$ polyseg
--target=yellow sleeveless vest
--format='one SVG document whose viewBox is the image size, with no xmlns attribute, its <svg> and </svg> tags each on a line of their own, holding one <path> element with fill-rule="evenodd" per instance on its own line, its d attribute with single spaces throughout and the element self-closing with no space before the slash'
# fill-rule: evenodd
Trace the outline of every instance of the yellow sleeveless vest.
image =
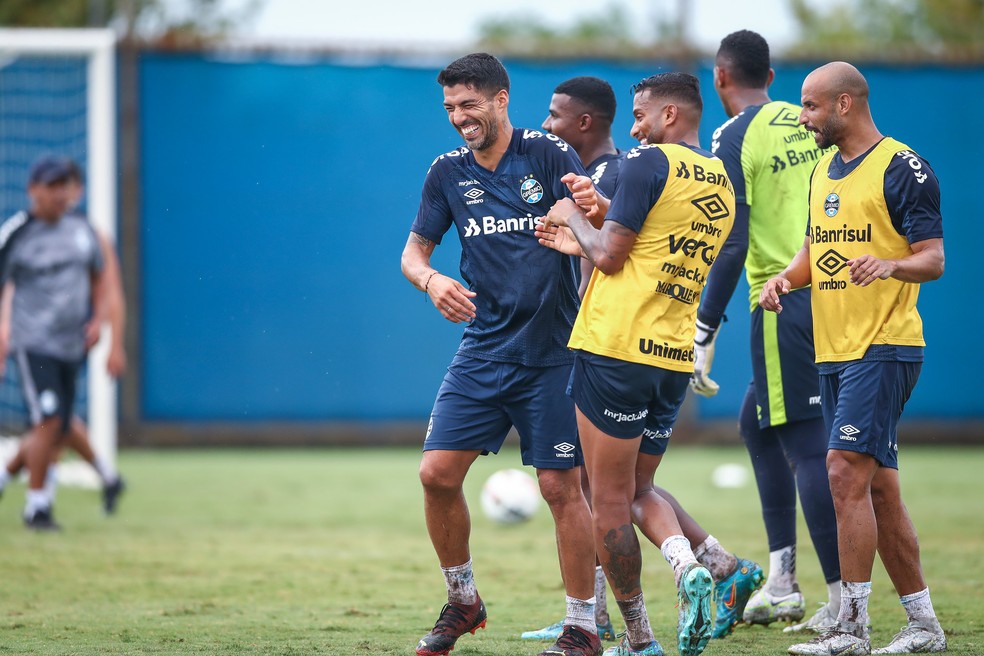
<svg viewBox="0 0 984 656">
<path fill-rule="evenodd" d="M 900 259 L 913 253 L 906 238 L 894 229 L 884 195 L 884 178 L 886 170 L 896 153 L 909 148 L 892 138 L 884 138 L 849 175 L 839 180 L 830 179 L 828 169 L 833 153 L 826 154 L 818 164 L 812 180 L 810 206 L 810 256 L 812 283 L 811 289 L 816 357 L 816 362 L 841 362 L 860 359 L 872 344 L 924 346 L 921 319 L 916 308 L 920 285 L 892 279 L 872 281 L 866 288 L 851 284 L 848 261 L 865 254 L 884 259 Z"/>
<path fill-rule="evenodd" d="M 590 281 L 569 342 L 569 347 L 613 358 L 684 372 L 692 372 L 696 314 L 708 271 L 718 249 L 730 232 L 734 220 L 735 204 L 734 191 L 721 160 L 704 156 L 680 145 L 662 143 L 659 147 L 669 162 L 668 178 L 660 198 L 650 210 L 622 270 L 609 276 L 596 269 Z"/>
</svg>

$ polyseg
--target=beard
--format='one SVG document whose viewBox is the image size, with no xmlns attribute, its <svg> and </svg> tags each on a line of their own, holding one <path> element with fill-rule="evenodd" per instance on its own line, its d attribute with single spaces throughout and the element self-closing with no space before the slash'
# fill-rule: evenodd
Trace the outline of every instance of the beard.
<svg viewBox="0 0 984 656">
<path fill-rule="evenodd" d="M 493 146 L 498 139 L 499 131 L 499 127 L 493 116 L 481 118 L 477 121 L 480 127 L 481 136 L 478 141 L 471 142 L 462 135 L 471 151 L 479 151 L 487 149 Z"/>
<path fill-rule="evenodd" d="M 844 126 L 840 118 L 831 118 L 826 124 L 816 126 L 816 130 L 814 133 L 814 138 L 818 147 L 822 149 L 827 149 L 836 144 L 841 137 L 844 131 Z"/>
</svg>

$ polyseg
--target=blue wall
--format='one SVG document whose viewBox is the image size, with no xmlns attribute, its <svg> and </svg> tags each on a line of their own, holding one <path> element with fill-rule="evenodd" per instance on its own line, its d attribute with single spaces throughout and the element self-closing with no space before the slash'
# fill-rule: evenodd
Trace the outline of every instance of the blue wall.
<svg viewBox="0 0 984 656">
<path fill-rule="evenodd" d="M 196 55 L 145 54 L 141 61 L 142 411 L 146 421 L 424 419 L 460 335 L 401 275 L 399 263 L 426 170 L 435 156 L 461 144 L 441 108 L 442 94 L 434 79 L 444 60 L 410 62 L 276 59 L 225 60 Z M 980 393 L 967 383 L 951 384 L 961 372 L 984 370 L 981 349 L 966 347 L 952 336 L 982 323 L 980 304 L 964 302 L 973 259 L 972 153 L 981 153 L 982 139 L 964 107 L 977 107 L 984 94 L 984 70 L 864 68 L 873 89 L 874 114 L 881 130 L 905 141 L 932 162 L 943 186 L 948 265 L 944 280 L 924 286 L 920 303 L 929 343 L 923 377 L 906 415 L 926 417 L 984 417 Z M 511 116 L 516 127 L 540 127 L 555 84 L 574 75 L 595 74 L 611 81 L 621 105 L 614 129 L 618 145 L 630 148 L 630 86 L 642 77 L 665 68 L 583 62 L 538 64 L 506 61 L 512 78 Z M 749 377 L 746 288 L 738 288 L 720 341 L 713 375 L 723 387 L 719 397 L 699 404 L 700 417 L 734 417 Z M 702 144 L 725 118 L 712 88 L 710 67 L 699 70 L 706 103 Z M 800 82 L 811 67 L 780 67 L 772 97 L 797 100 Z M 453 235 L 435 253 L 434 264 L 444 272 L 455 273 L 460 252 Z"/>
</svg>

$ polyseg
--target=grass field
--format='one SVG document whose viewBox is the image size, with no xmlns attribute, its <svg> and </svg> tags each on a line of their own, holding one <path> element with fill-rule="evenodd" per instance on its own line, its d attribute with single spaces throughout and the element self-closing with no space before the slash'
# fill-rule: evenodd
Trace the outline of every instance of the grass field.
<svg viewBox="0 0 984 656">
<path fill-rule="evenodd" d="M 326 450 L 127 451 L 119 459 L 130 485 L 117 517 L 102 518 L 96 492 L 65 488 L 59 492 L 57 515 L 66 530 L 60 534 L 33 534 L 20 526 L 23 485 L 9 485 L 0 503 L 0 654 L 88 655 L 119 654 L 311 655 L 412 654 L 415 641 L 431 627 L 445 599 L 443 583 L 423 525 L 417 449 Z M 924 565 L 952 654 L 984 655 L 984 529 L 980 449 L 910 449 L 902 453 L 903 492 L 920 534 Z M 518 465 L 518 455 L 512 451 L 478 461 L 466 485 L 473 512 L 473 551 L 478 586 L 489 609 L 489 628 L 461 639 L 453 656 L 533 655 L 545 646 L 517 639 L 520 632 L 560 619 L 564 609 L 550 517 L 544 507 L 530 523 L 511 527 L 493 526 L 477 511 L 480 483 L 494 470 Z M 741 448 L 700 449 L 672 448 L 658 477 L 727 548 L 766 563 L 767 547 L 753 487 L 721 492 L 710 485 L 710 471 L 719 463 L 748 461 Z M 669 655 L 673 654 L 675 614 L 671 572 L 656 548 L 646 546 L 644 584 L 653 627 Z M 730 639 L 710 643 L 708 656 L 784 654 L 792 639 L 774 627 L 740 627 Z M 880 564 L 876 564 L 871 602 L 874 644 L 881 646 L 905 623 L 904 613 Z M 825 598 L 825 588 L 804 528 L 800 531 L 799 578 L 810 607 Z"/>
</svg>

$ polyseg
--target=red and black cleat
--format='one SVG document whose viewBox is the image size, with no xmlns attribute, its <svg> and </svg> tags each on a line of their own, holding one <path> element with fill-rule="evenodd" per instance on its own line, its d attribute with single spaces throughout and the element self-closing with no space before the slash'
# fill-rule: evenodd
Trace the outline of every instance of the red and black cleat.
<svg viewBox="0 0 984 656">
<path fill-rule="evenodd" d="M 472 604 L 449 603 L 445 605 L 433 629 L 420 640 L 416 648 L 416 656 L 445 656 L 453 649 L 458 638 L 467 632 L 473 634 L 480 628 L 485 628 L 487 620 L 487 612 L 481 599 L 476 596 L 476 601 Z"/>
<path fill-rule="evenodd" d="M 539 656 L 600 656 L 602 652 L 602 645 L 599 636 L 572 625 L 565 625 L 562 633 L 553 646 L 541 652 Z"/>
</svg>

